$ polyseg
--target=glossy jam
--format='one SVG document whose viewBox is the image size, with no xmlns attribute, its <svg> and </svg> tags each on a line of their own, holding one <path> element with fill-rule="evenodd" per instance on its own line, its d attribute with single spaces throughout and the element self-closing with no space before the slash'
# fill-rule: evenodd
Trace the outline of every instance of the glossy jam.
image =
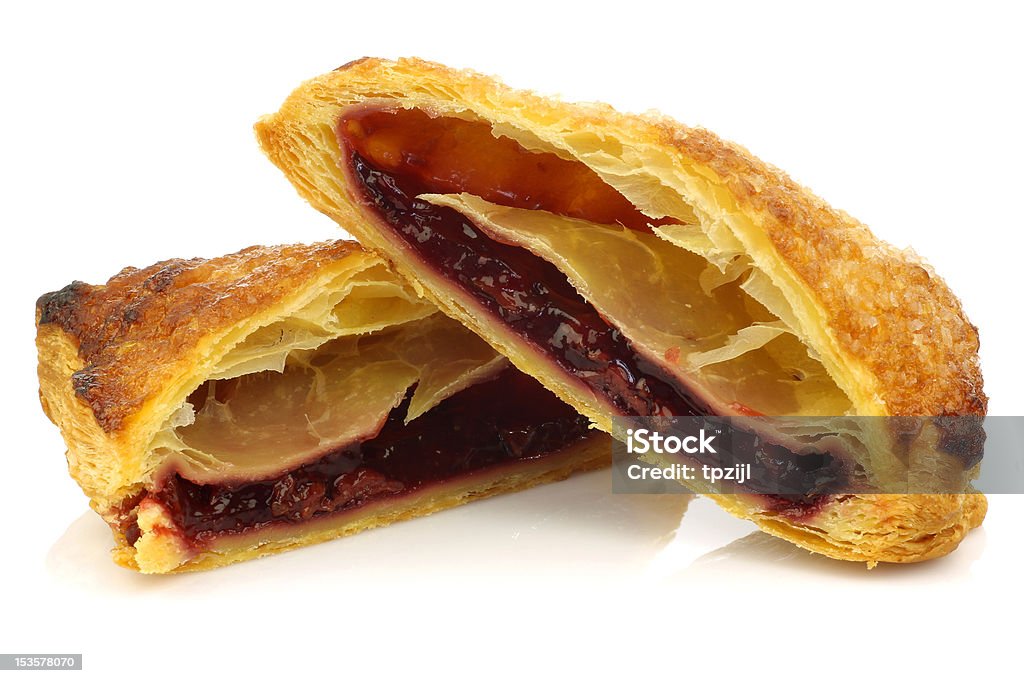
<svg viewBox="0 0 1024 683">
<path fill-rule="evenodd" d="M 428 116 L 420 112 L 367 110 L 351 114 L 338 123 L 339 143 L 365 201 L 424 262 L 461 287 L 518 334 L 545 352 L 551 359 L 626 416 L 713 415 L 710 404 L 636 352 L 630 342 L 579 295 L 558 268 L 522 248 L 493 240 L 457 211 L 416 199 L 419 194 L 468 192 L 500 205 L 543 210 L 600 223 L 621 223 L 635 229 L 646 228 L 647 220 L 626 200 L 582 164 L 528 151 L 509 139 L 494 137 L 486 125 Z M 747 491 L 793 491 L 784 495 L 764 495 L 768 508 L 793 517 L 818 508 L 827 492 L 840 488 L 847 479 L 840 462 L 830 455 L 800 456 L 768 446 L 744 450 L 765 478 L 749 483 Z M 737 405 L 737 415 L 750 412 Z"/>
<path fill-rule="evenodd" d="M 748 487 L 755 491 L 792 496 L 794 501 L 804 497 L 834 491 L 846 481 L 846 476 L 841 462 L 830 453 L 813 453 L 798 455 L 785 447 L 765 442 L 757 433 L 734 430 L 730 433 L 729 451 L 740 456 L 736 458 L 737 464 L 752 463 L 754 476 Z"/>
<path fill-rule="evenodd" d="M 586 437 L 589 423 L 533 379 L 514 370 L 507 370 L 493 380 L 465 389 L 407 425 L 404 421 L 409 399 L 392 412 L 379 434 L 369 441 L 327 454 L 321 459 L 274 479 L 233 486 L 199 485 L 174 474 L 149 496 L 165 507 L 187 539 L 199 545 L 220 535 L 240 533 L 277 523 L 295 523 L 361 506 L 370 502 L 411 493 L 423 487 L 514 462 L 542 458 Z M 127 538 L 138 538 L 137 527 L 126 529 Z"/>
<path fill-rule="evenodd" d="M 357 152 L 351 152 L 351 162 L 368 200 L 392 228 L 433 267 L 467 291 L 517 333 L 544 350 L 559 365 L 612 404 L 621 414 L 639 416 L 708 414 L 709 406 L 638 354 L 618 329 L 607 323 L 589 303 L 581 297 L 557 268 L 520 247 L 500 243 L 484 235 L 472 222 L 453 209 L 434 205 L 416 198 L 419 194 L 437 191 L 414 176 L 400 176 L 374 168 Z"/>
<path fill-rule="evenodd" d="M 849 488 L 849 474 L 842 460 L 827 452 L 799 455 L 784 447 L 766 441 L 756 433 L 727 429 L 728 439 L 720 443 L 716 453 L 701 453 L 693 457 L 699 464 L 714 467 L 725 467 L 751 465 L 751 478 L 740 486 L 743 491 L 757 494 L 766 510 L 794 520 L 802 520 L 813 516 L 832 495 Z M 707 423 L 710 430 L 722 425 L 713 418 Z"/>
</svg>

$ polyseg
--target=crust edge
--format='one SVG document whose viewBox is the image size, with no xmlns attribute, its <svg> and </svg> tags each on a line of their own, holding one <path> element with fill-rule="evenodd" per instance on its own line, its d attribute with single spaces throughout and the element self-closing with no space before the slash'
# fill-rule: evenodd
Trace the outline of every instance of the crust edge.
<svg viewBox="0 0 1024 683">
<path fill-rule="evenodd" d="M 897 250 L 874 237 L 868 228 L 845 213 L 836 210 L 775 167 L 760 161 L 746 150 L 703 129 L 687 127 L 659 114 L 627 115 L 602 104 L 566 104 L 506 86 L 488 76 L 412 58 L 394 61 L 365 57 L 302 84 L 284 102 L 279 112 L 263 117 L 254 127 L 265 152 L 312 204 L 338 221 L 337 207 L 298 166 L 297 146 L 285 144 L 285 138 L 302 133 L 294 123 L 303 115 L 333 106 L 332 91 L 344 88 L 363 97 L 408 98 L 410 103 L 445 97 L 467 111 L 482 112 L 514 111 L 518 121 L 561 129 L 602 127 L 634 144 L 659 147 L 733 197 L 751 223 L 747 230 L 761 233 L 772 245 L 776 267 L 794 276 L 826 318 L 821 344 L 835 348 L 847 361 L 853 374 L 850 384 L 866 414 L 917 415 L 984 414 L 987 404 L 977 353 L 979 346 L 977 330 L 964 315 L 960 302 L 936 273 L 911 252 Z M 381 251 L 364 229 L 358 237 Z"/>
<path fill-rule="evenodd" d="M 415 82 L 422 89 L 435 88 L 446 96 L 473 99 L 474 105 L 486 98 L 492 108 L 507 107 L 561 116 L 560 121 L 583 124 L 612 122 L 635 139 L 670 147 L 677 154 L 686 154 L 712 177 L 728 178 L 728 189 L 758 220 L 784 264 L 798 274 L 826 312 L 844 352 L 871 371 L 866 374 L 880 398 L 877 413 L 899 415 L 984 414 L 987 405 L 977 355 L 977 330 L 965 317 L 959 302 L 942 280 L 918 260 L 877 240 L 864 225 L 831 207 L 773 167 L 758 160 L 741 147 L 723 141 L 708 131 L 689 128 L 660 116 L 627 117 L 606 105 L 562 105 L 524 91 L 515 91 L 487 77 L 415 59 L 392 61 L 364 58 L 300 85 L 276 112 L 256 122 L 255 133 L 266 155 L 314 207 L 350 229 L 365 244 L 381 255 L 426 298 L 488 340 L 523 371 L 534 375 L 538 363 L 488 336 L 470 314 L 439 293 L 445 288 L 424 285 L 430 276 L 390 257 L 388 245 L 364 224 L 365 219 L 347 203 L 340 205 L 325 194 L 302 166 L 303 145 L 293 144 L 292 136 L 300 136 L 313 145 L 298 123 L 304 115 L 332 105 L 332 90 L 361 80 L 371 82 L 384 72 L 387 92 L 378 96 L 401 97 L 402 84 Z M 752 519 L 764 530 L 813 551 L 842 560 L 905 563 L 930 559 L 952 552 L 969 530 L 982 523 L 988 505 L 982 494 L 922 495 L 902 497 L 897 510 L 879 496 L 853 496 L 847 500 L 842 514 L 864 520 L 885 520 L 896 527 L 895 534 L 850 529 L 846 539 L 840 526 L 832 524 L 836 537 L 830 539 L 798 526 L 756 514 L 733 497 L 715 496 L 722 506 L 737 516 Z M 805 267 L 805 259 L 839 258 L 857 273 L 866 271 L 857 262 L 867 252 L 883 261 L 881 288 L 891 279 L 908 280 L 914 286 L 873 325 L 880 328 L 897 322 L 902 335 L 907 329 L 900 317 L 903 308 L 927 303 L 926 314 L 941 313 L 943 325 L 937 332 L 939 338 L 955 338 L 955 345 L 931 345 L 939 357 L 894 363 L 891 354 L 874 354 L 872 348 L 900 349 L 900 339 L 880 339 L 869 333 L 865 344 L 853 342 L 864 329 L 864 320 L 848 320 L 841 300 L 828 291 L 836 281 Z M 607 431 L 608 422 L 571 388 L 549 376 L 544 384 Z M 779 191 L 759 198 L 759 189 L 775 184 Z M 929 365 L 939 367 L 944 374 L 936 377 L 925 371 Z M 916 352 L 929 351 L 918 342 Z M 345 196 L 340 184 L 332 189 Z M 857 277 L 845 271 L 842 278 Z M 313 169 L 321 163 L 312 158 Z"/>
</svg>

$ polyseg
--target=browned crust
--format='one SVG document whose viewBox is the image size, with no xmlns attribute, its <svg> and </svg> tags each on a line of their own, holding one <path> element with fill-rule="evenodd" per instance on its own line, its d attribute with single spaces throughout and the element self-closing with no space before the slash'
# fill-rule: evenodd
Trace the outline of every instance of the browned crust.
<svg viewBox="0 0 1024 683">
<path fill-rule="evenodd" d="M 76 395 L 89 406 L 99 425 L 109 434 L 125 430 L 128 419 L 165 387 L 169 378 L 181 375 L 194 358 L 194 349 L 202 340 L 279 301 L 319 270 L 322 262 L 338 260 L 360 249 L 354 242 L 336 241 L 313 244 L 276 247 L 251 247 L 230 255 L 215 258 L 171 259 L 140 269 L 127 267 L 103 285 L 95 286 L 76 281 L 56 292 L 45 294 L 37 300 L 37 322 L 40 338 L 51 328 L 61 328 L 76 347 L 82 367 L 69 377 Z"/>
<path fill-rule="evenodd" d="M 567 104 L 509 88 L 488 77 L 415 59 L 392 61 L 364 58 L 300 85 L 276 113 L 257 122 L 256 133 L 265 152 L 312 205 L 352 230 L 366 245 L 392 260 L 395 269 L 446 312 L 479 332 L 523 370 L 542 377 L 558 395 L 605 428 L 592 405 L 544 373 L 534 356 L 505 347 L 478 326 L 473 316 L 447 295 L 443 286 L 377 232 L 355 203 L 338 167 L 340 155 L 334 129 L 341 108 L 365 100 L 392 99 L 409 106 L 488 119 L 490 115 L 525 129 L 596 132 L 613 143 L 659 149 L 669 160 L 721 188 L 765 237 L 767 245 L 822 314 L 825 335 L 862 385 L 860 408 L 865 414 L 913 415 L 984 414 L 987 406 L 977 355 L 978 335 L 945 283 L 911 253 L 901 252 L 876 239 L 864 225 L 827 204 L 774 167 L 709 132 L 654 115 L 624 115 L 605 105 Z M 733 495 L 714 498 L 731 513 L 754 520 L 765 530 L 829 557 L 868 562 L 915 562 L 943 555 L 955 548 L 969 530 L 982 522 L 987 505 L 983 495 L 968 493 L 957 495 L 852 495 L 804 523 L 773 516 Z"/>
<path fill-rule="evenodd" d="M 781 516 L 754 514 L 734 496 L 712 496 L 720 505 L 733 514 L 754 521 L 764 530 L 811 551 L 838 559 L 866 562 L 871 568 L 880 562 L 901 564 L 920 562 L 941 557 L 955 550 L 969 531 L 981 525 L 987 512 L 988 504 L 985 495 L 976 492 L 959 494 L 893 494 L 845 495 L 836 497 L 816 516 L 801 522 Z"/>
<path fill-rule="evenodd" d="M 595 433 L 547 458 L 475 474 L 446 488 L 436 486 L 398 500 L 382 500 L 353 515 L 332 516 L 300 527 L 281 524 L 195 556 L 175 533 L 166 533 L 157 514 L 145 544 L 130 546 L 118 525 L 125 510 L 134 506 L 145 484 L 142 464 L 151 432 L 139 424 L 165 417 L 167 387 L 197 374 L 196 363 L 207 356 L 206 349 L 257 318 L 266 319 L 270 310 L 284 314 L 295 309 L 297 296 L 320 291 L 319 285 L 351 269 L 383 266 L 383 262 L 351 241 L 334 241 L 307 245 L 250 248 L 219 258 L 171 259 L 142 269 L 126 268 L 102 286 L 77 282 L 39 298 L 36 311 L 41 403 L 46 414 L 60 427 L 65 439 L 70 472 L 90 497 L 93 508 L 111 524 L 116 542 L 114 560 L 127 567 L 149 573 L 206 569 L 288 550 L 434 512 L 478 499 L 565 478 L 573 473 L 607 466 L 610 454 L 607 435 Z"/>
<path fill-rule="evenodd" d="M 890 415 L 932 415 L 985 414 L 987 406 L 978 356 L 978 329 L 969 322 L 958 299 L 943 280 L 911 252 L 898 250 L 877 239 L 866 226 L 845 213 L 835 209 L 775 167 L 760 161 L 746 150 L 705 130 L 688 128 L 665 118 L 656 120 L 665 144 L 672 144 L 684 154 L 718 174 L 749 215 L 756 215 L 773 245 L 829 312 L 828 324 L 848 352 L 865 364 L 878 379 Z"/>
<path fill-rule="evenodd" d="M 723 183 L 740 207 L 762 229 L 782 259 L 826 313 L 827 325 L 842 350 L 876 378 L 879 397 L 889 415 L 985 414 L 987 404 L 978 358 L 978 333 L 943 280 L 913 254 L 896 249 L 874 237 L 865 225 L 832 207 L 778 169 L 759 160 L 743 148 L 702 129 L 685 126 L 664 116 L 622 114 L 604 104 L 569 104 L 508 87 L 489 77 L 416 59 L 386 60 L 361 58 L 301 85 L 276 114 L 257 123 L 257 134 L 267 153 L 318 208 L 326 208 L 320 191 L 295 161 L 285 139 L 296 132 L 294 123 L 320 106 L 330 106 L 334 93 L 347 92 L 361 98 L 405 96 L 411 82 L 422 98 L 454 99 L 472 110 L 512 110 L 531 120 L 551 122 L 566 130 L 597 125 L 636 145 L 656 145 L 696 171 Z"/>
</svg>

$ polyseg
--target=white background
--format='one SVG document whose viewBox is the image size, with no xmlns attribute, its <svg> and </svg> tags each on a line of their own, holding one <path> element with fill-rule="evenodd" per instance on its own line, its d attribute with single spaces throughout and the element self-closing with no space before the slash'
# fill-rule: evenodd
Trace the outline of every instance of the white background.
<svg viewBox="0 0 1024 683">
<path fill-rule="evenodd" d="M 1019 657 L 1016 618 L 1022 607 L 1021 496 L 993 496 L 988 520 L 951 557 L 923 565 L 875 569 L 810 557 L 697 499 L 679 524 L 684 497 L 612 496 L 603 472 L 263 561 L 188 577 L 140 577 L 107 560 L 109 534 L 66 473 L 61 438 L 37 406 L 32 319 L 35 297 L 77 279 L 99 284 L 125 265 L 143 266 L 170 257 L 213 256 L 253 244 L 332 238 L 341 233 L 304 203 L 257 148 L 250 126 L 303 80 L 358 57 L 415 55 L 499 75 L 512 85 L 637 111 L 653 108 L 740 142 L 899 246 L 913 245 L 952 285 L 979 331 L 991 414 L 1021 416 L 1021 303 L 1022 17 L 1012 4 L 811 3 L 804 5 L 703 3 L 544 3 L 336 2 L 316 7 L 294 2 L 216 7 L 205 3 L 26 3 L 5 6 L 0 19 L 2 294 L 4 451 L 0 467 L 0 652 L 84 652 L 86 671 L 61 677 L 208 680 L 213 673 L 243 680 L 438 678 L 644 678 L 648 676 L 811 679 L 979 676 Z"/>
</svg>

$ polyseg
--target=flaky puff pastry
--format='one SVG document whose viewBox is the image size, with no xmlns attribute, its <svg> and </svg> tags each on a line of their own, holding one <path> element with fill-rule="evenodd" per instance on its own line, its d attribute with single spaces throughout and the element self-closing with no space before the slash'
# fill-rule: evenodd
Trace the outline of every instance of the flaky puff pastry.
<svg viewBox="0 0 1024 683">
<path fill-rule="evenodd" d="M 303 546 L 458 505 L 478 498 L 521 489 L 607 464 L 610 451 L 605 438 L 582 436 L 549 457 L 471 471 L 438 485 L 420 486 L 393 498 L 377 498 L 350 511 L 308 517 L 195 541 L 184 534 L 167 503 L 151 493 L 174 475 L 199 484 L 245 484 L 284 476 L 332 449 L 373 437 L 408 392 L 407 424 L 468 387 L 505 377 L 507 361 L 404 284 L 378 257 L 349 241 L 251 248 L 219 258 L 164 261 L 143 269 L 127 268 L 100 287 L 77 282 L 40 298 L 37 304 L 38 369 L 42 407 L 66 440 L 69 471 L 114 531 L 117 563 L 149 574 L 205 569 Z M 262 438 L 265 426 L 274 438 Z"/>
<path fill-rule="evenodd" d="M 263 150 L 314 207 L 339 222 L 369 248 L 387 257 L 417 290 L 610 433 L 613 412 L 608 402 L 565 375 L 540 348 L 517 336 L 393 232 L 357 180 L 348 140 L 358 140 L 360 154 L 386 170 L 400 167 L 424 177 L 445 166 L 443 182 L 417 197 L 434 205 L 454 208 L 496 241 L 525 248 L 557 266 L 581 294 L 665 369 L 710 388 L 712 412 L 748 414 L 750 403 L 730 394 L 730 387 L 748 386 L 764 362 L 793 363 L 804 380 L 797 389 L 776 379 L 760 388 L 754 411 L 766 414 L 889 416 L 984 415 L 987 404 L 977 357 L 978 335 L 944 282 L 915 256 L 880 242 L 863 224 L 837 210 L 743 148 L 660 115 L 624 115 L 603 104 L 569 104 L 503 86 L 492 78 L 415 59 L 394 61 L 366 58 L 304 83 L 273 113 L 255 124 Z M 835 558 L 873 563 L 920 561 L 949 553 L 984 517 L 987 501 L 978 493 L 944 495 L 847 494 L 827 499 L 813 516 L 792 517 L 743 496 L 714 496 L 725 509 L 801 546 Z M 522 152 L 547 155 L 532 167 L 560 168 L 534 187 L 540 196 L 569 176 L 583 184 L 568 187 L 596 205 L 615 207 L 609 188 L 642 214 L 649 236 L 621 228 L 623 213 L 580 210 L 573 201 L 562 201 L 552 215 L 515 200 L 507 207 L 498 190 L 485 199 L 459 185 L 474 174 L 516 184 L 498 170 L 459 169 L 467 145 L 481 146 L 480 167 L 500 162 L 512 143 Z M 645 299 L 661 300 L 682 291 L 674 312 L 684 319 L 693 307 L 722 311 L 696 322 L 716 328 L 706 337 L 647 324 L 659 311 L 642 309 Z M 364 112 L 422 113 L 415 123 L 360 140 Z M 651 276 L 647 291 L 637 283 L 628 302 L 616 301 L 609 293 L 638 271 Z M 461 150 L 446 167 L 443 146 Z M 641 267 L 632 267 L 625 254 L 634 252 Z M 935 451 L 936 439 L 916 447 Z M 688 277 L 695 295 L 682 290 Z"/>
</svg>

